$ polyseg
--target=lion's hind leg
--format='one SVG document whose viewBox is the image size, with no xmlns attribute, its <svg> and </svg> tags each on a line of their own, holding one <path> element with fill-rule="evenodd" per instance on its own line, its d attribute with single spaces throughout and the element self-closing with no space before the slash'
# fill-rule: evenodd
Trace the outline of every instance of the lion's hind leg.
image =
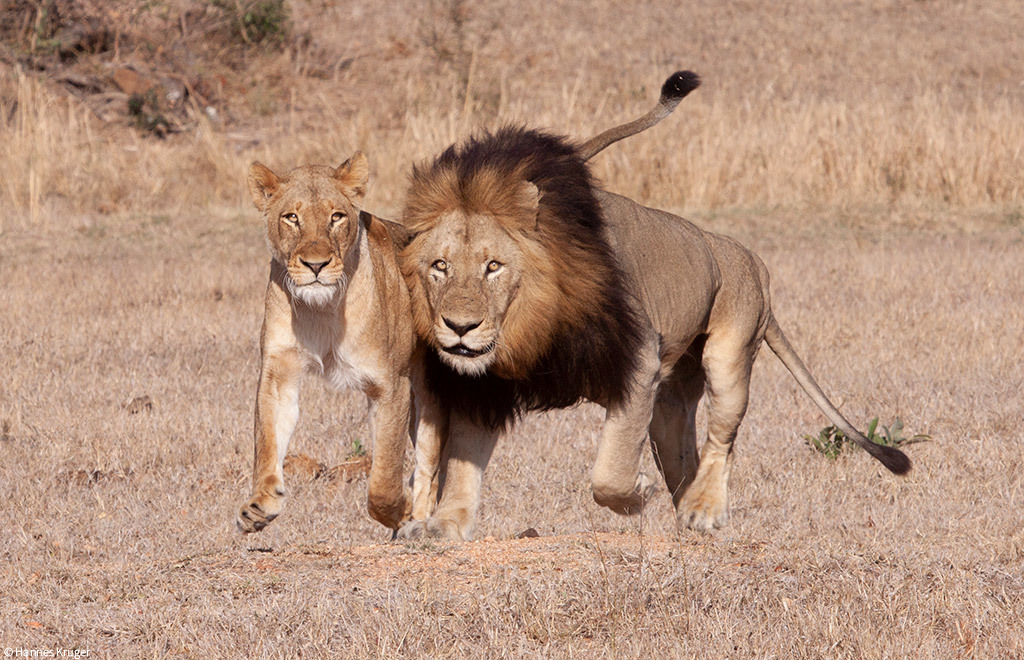
<svg viewBox="0 0 1024 660">
<path fill-rule="evenodd" d="M 757 343 L 743 333 L 712 333 L 706 343 L 702 359 L 706 380 L 708 429 L 707 438 L 701 449 L 697 472 L 692 484 L 685 490 L 677 507 L 677 527 L 706 531 L 723 526 L 728 520 L 728 481 L 732 460 L 733 443 L 747 407 L 750 376 Z"/>
<path fill-rule="evenodd" d="M 704 377 L 703 372 L 697 364 L 694 368 L 677 368 L 668 381 L 664 383 L 659 390 L 650 427 L 651 446 L 655 461 L 663 476 L 674 505 L 677 509 L 684 494 L 696 476 L 697 468 L 696 425 L 696 412 L 700 399 L 704 392 Z"/>
</svg>

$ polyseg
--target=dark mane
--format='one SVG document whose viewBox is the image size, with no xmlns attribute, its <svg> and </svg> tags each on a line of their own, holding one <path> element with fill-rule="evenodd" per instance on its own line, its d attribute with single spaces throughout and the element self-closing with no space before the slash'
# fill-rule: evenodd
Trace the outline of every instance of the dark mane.
<svg viewBox="0 0 1024 660">
<path fill-rule="evenodd" d="M 524 412 L 569 407 L 586 398 L 611 403 L 620 400 L 631 383 L 642 334 L 618 263 L 604 236 L 604 221 L 595 197 L 593 178 L 577 147 L 562 137 L 520 127 L 505 127 L 492 134 L 484 133 L 446 150 L 431 164 L 414 170 L 407 223 L 416 228 L 418 218 L 435 217 L 439 207 L 457 207 L 471 213 L 492 210 L 504 190 L 489 191 L 487 187 L 507 189 L 524 179 L 536 185 L 540 193 L 537 228 L 528 238 L 543 246 L 545 256 L 559 266 L 560 282 L 541 294 L 578 304 L 560 304 L 563 313 L 551 323 L 549 348 L 532 364 L 527 377 L 511 381 L 489 373 L 479 377 L 463 376 L 444 364 L 432 350 L 428 359 L 429 386 L 446 404 L 494 428 L 506 426 Z M 479 179 L 502 183 L 480 186 Z"/>
</svg>

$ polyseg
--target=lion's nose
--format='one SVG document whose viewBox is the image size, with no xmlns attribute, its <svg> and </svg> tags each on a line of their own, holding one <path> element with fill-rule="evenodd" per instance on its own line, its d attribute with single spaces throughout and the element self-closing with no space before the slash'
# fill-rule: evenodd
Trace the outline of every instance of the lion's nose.
<svg viewBox="0 0 1024 660">
<path fill-rule="evenodd" d="M 467 333 L 480 325 L 480 321 L 460 324 L 443 317 L 443 320 L 446 326 L 447 326 L 459 336 L 463 336 Z"/>
<path fill-rule="evenodd" d="M 300 259 L 301 263 L 303 264 L 313 272 L 315 276 L 318 276 L 320 271 L 328 264 L 330 260 L 323 261 L 317 262 L 310 262 Z"/>
</svg>

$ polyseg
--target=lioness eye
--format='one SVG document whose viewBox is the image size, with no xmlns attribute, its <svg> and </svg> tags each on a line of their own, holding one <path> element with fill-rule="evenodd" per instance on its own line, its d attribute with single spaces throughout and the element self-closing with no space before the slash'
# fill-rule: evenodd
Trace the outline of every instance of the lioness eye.
<svg viewBox="0 0 1024 660">
<path fill-rule="evenodd" d="M 298 216 L 294 213 L 287 213 L 282 215 L 283 219 L 290 224 L 297 225 L 298 223 Z"/>
<path fill-rule="evenodd" d="M 447 264 L 444 260 L 440 260 L 440 259 L 433 262 L 432 267 L 437 270 L 443 272 L 447 270 Z"/>
<path fill-rule="evenodd" d="M 495 260 L 491 260 L 487 265 L 487 270 L 490 274 L 496 272 L 502 268 L 503 264 Z"/>
<path fill-rule="evenodd" d="M 347 217 L 345 213 L 339 212 L 334 212 L 331 217 L 332 223 L 339 223 Z"/>
</svg>

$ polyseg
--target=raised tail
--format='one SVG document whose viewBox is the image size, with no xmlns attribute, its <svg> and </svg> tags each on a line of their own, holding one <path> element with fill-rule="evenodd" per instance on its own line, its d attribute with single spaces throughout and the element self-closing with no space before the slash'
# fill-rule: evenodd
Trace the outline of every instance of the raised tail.
<svg viewBox="0 0 1024 660">
<path fill-rule="evenodd" d="M 611 144 L 652 127 L 671 114 L 680 101 L 702 83 L 699 76 L 691 71 L 680 71 L 671 75 L 663 85 L 658 103 L 652 110 L 638 119 L 605 131 L 586 141 L 578 151 L 584 160 L 588 160 Z"/>
<path fill-rule="evenodd" d="M 892 472 L 896 474 L 905 474 L 911 469 L 911 461 L 903 452 L 896 448 L 877 444 L 871 441 L 853 427 L 831 403 L 787 340 L 774 318 L 770 316 L 765 335 L 765 339 L 769 347 L 779 358 L 810 398 L 833 424 Z"/>
</svg>

